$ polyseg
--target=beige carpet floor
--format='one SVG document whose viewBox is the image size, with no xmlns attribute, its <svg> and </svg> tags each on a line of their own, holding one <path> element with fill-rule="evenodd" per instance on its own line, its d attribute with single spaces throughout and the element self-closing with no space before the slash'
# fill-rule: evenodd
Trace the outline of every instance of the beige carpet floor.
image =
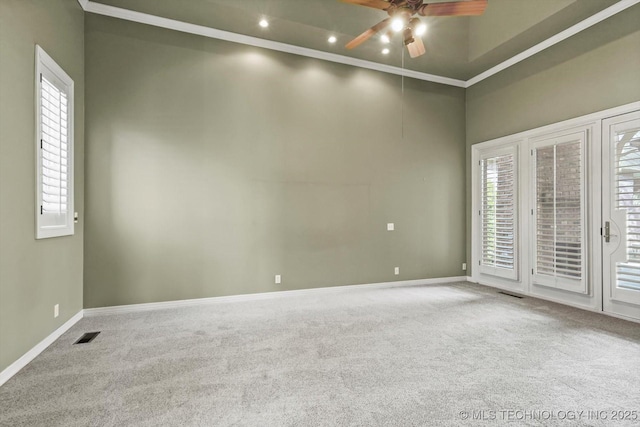
<svg viewBox="0 0 640 427">
<path fill-rule="evenodd" d="M 473 425 L 640 425 L 640 325 L 531 298 L 517 299 L 472 283 L 342 290 L 334 292 L 291 295 L 276 299 L 226 303 L 83 319 L 0 389 L 0 426 L 380 426 Z M 102 331 L 91 344 L 73 345 L 82 332 Z M 629 421 L 615 421 L 616 415 Z"/>
</svg>

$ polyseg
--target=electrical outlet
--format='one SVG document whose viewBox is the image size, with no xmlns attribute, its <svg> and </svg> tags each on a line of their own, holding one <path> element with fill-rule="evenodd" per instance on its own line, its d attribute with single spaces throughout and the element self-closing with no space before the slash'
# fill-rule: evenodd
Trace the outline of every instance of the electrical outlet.
<svg viewBox="0 0 640 427">
<path fill-rule="evenodd" d="M 57 318 L 59 315 L 59 304 L 55 304 L 54 307 L 54 318 Z"/>
<path fill-rule="evenodd" d="M 395 267 L 394 272 L 395 275 L 399 275 L 400 273 L 400 269 L 399 267 Z"/>
<path fill-rule="evenodd" d="M 280 284 L 281 282 L 281 275 L 275 275 L 275 282 L 276 284 Z"/>
<path fill-rule="evenodd" d="M 462 270 L 465 271 L 467 270 L 467 265 L 466 263 L 462 263 Z"/>
<path fill-rule="evenodd" d="M 394 231 L 395 228 L 394 223 L 387 223 L 387 231 Z"/>
</svg>

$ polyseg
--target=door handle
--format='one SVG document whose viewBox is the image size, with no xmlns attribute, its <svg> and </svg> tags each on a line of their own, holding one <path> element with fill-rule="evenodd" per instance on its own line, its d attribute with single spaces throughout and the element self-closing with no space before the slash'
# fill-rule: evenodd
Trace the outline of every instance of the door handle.
<svg viewBox="0 0 640 427">
<path fill-rule="evenodd" d="M 616 237 L 616 235 L 610 233 L 610 222 L 608 221 L 605 222 L 604 232 L 603 236 L 605 240 L 605 242 L 609 243 L 611 237 Z"/>
</svg>

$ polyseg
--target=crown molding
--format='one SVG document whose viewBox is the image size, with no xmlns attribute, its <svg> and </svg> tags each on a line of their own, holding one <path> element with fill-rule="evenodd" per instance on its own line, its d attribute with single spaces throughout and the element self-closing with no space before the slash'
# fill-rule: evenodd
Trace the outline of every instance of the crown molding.
<svg viewBox="0 0 640 427">
<path fill-rule="evenodd" d="M 298 55 L 338 63 L 389 73 L 442 84 L 464 88 L 466 84 L 465 81 L 416 71 L 374 62 L 293 45 L 259 38 L 166 18 L 102 4 L 91 1 L 88 1 L 84 9 L 87 12 L 154 26 L 206 37 Z"/>
<path fill-rule="evenodd" d="M 231 32 L 134 11 L 103 4 L 88 0 L 77 0 L 85 12 L 106 16 L 206 37 L 282 52 L 353 66 L 411 78 L 464 88 L 468 88 L 496 74 L 597 24 L 639 3 L 640 0 L 622 0 L 528 49 L 466 81 L 435 75 L 341 55 Z"/>
<path fill-rule="evenodd" d="M 466 87 L 469 87 L 498 73 L 548 48 L 581 32 L 602 21 L 639 3 L 640 0 L 622 0 L 609 7 L 570 27 L 536 45 L 491 68 L 466 81 Z"/>
</svg>

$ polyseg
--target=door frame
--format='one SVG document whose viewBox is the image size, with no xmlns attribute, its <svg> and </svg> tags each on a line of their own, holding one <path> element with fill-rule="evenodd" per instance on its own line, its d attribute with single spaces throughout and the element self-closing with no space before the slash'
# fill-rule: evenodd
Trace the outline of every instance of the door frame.
<svg viewBox="0 0 640 427">
<path fill-rule="evenodd" d="M 612 316 L 640 322 L 627 316 L 603 311 L 602 248 L 600 230 L 602 223 L 602 167 L 601 156 L 603 120 L 635 111 L 640 110 L 640 101 L 631 103 L 518 133 L 471 145 L 471 209 L 469 213 L 471 222 L 471 261 L 468 265 L 471 269 L 470 281 L 499 289 L 514 291 L 521 294 L 597 312 L 603 312 Z M 588 258 L 588 292 L 584 294 L 535 285 L 530 274 L 532 264 L 529 231 L 531 226 L 530 155 L 531 141 L 550 134 L 578 129 L 586 127 L 589 133 L 587 153 L 587 202 Z M 478 216 L 480 198 L 477 190 L 479 186 L 479 161 L 483 152 L 513 145 L 518 151 L 518 168 L 519 172 L 518 195 L 519 218 L 517 228 L 519 232 L 518 251 L 520 255 L 518 261 L 520 273 L 516 280 L 506 279 L 481 272 L 478 266 L 481 240 L 478 233 L 481 231 Z"/>
<path fill-rule="evenodd" d="M 603 119 L 602 124 L 602 162 L 603 166 L 602 187 L 602 219 L 604 228 L 605 221 L 609 221 L 615 224 L 613 216 L 614 207 L 612 185 L 614 179 L 611 152 L 611 148 L 614 126 L 623 124 L 632 121 L 640 120 L 640 110 L 639 110 Z M 616 289 L 613 277 L 615 266 L 611 259 L 614 251 L 607 249 L 604 235 L 601 239 L 602 250 L 603 290 L 603 311 L 608 313 L 631 317 L 640 319 L 640 291 L 632 291 L 618 290 L 619 294 L 631 294 L 637 301 L 624 301 L 620 296 L 616 295 Z M 626 239 L 618 241 L 618 247 L 622 244 L 626 245 Z M 621 232 L 616 224 L 619 239 Z"/>
</svg>

